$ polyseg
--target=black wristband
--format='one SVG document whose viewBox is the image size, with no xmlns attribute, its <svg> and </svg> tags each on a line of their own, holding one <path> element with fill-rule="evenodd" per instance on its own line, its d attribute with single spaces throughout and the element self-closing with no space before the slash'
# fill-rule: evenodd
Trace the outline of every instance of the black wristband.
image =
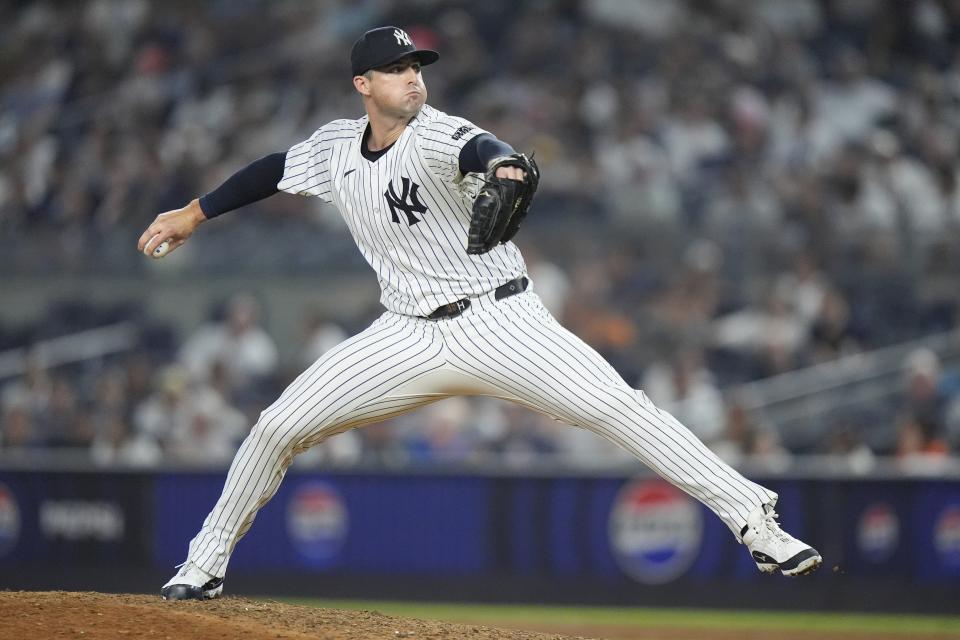
<svg viewBox="0 0 960 640">
<path fill-rule="evenodd" d="M 485 173 L 490 161 L 495 158 L 514 154 L 515 150 L 508 144 L 500 140 L 490 133 L 483 133 L 469 140 L 461 150 L 459 157 L 459 170 L 464 175 L 472 172 Z"/>
</svg>

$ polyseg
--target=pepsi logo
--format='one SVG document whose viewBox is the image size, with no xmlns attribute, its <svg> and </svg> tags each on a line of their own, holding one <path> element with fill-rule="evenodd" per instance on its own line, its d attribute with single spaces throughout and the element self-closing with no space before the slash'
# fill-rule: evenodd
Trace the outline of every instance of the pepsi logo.
<svg viewBox="0 0 960 640">
<path fill-rule="evenodd" d="M 891 557 L 898 546 L 900 533 L 900 523 L 896 513 L 890 505 L 881 502 L 870 505 L 861 513 L 857 527 L 857 543 L 860 553 L 868 560 L 875 563 L 883 562 Z"/>
<path fill-rule="evenodd" d="M 0 556 L 4 555 L 15 547 L 19 537 L 20 527 L 20 516 L 18 506 L 12 491 L 4 484 L 0 484 Z"/>
<path fill-rule="evenodd" d="M 333 560 L 338 554 L 345 539 L 348 527 L 348 516 L 343 500 L 337 491 L 330 484 L 314 482 L 302 486 L 295 491 L 287 504 L 287 530 L 294 547 L 303 556 L 314 564 L 324 565 Z"/>
<path fill-rule="evenodd" d="M 622 570 L 637 581 L 647 584 L 660 584 L 672 581 L 687 571 L 698 555 L 703 533 L 703 519 L 699 505 L 678 489 L 661 480 L 641 480 L 628 483 L 620 491 L 614 502 L 609 520 L 609 534 L 614 556 Z"/>
<path fill-rule="evenodd" d="M 944 565 L 955 569 L 960 567 L 960 505 L 953 504 L 947 507 L 942 511 L 936 522 L 934 529 L 934 546 Z"/>
</svg>

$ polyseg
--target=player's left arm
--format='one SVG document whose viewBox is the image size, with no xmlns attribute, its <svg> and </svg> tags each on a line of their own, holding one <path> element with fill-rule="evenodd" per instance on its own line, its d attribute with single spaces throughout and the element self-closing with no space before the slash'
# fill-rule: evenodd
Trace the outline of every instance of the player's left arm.
<svg viewBox="0 0 960 640">
<path fill-rule="evenodd" d="M 478 165 L 485 167 L 483 183 L 473 203 L 466 249 L 468 254 L 478 255 L 488 252 L 498 245 L 507 243 L 515 236 L 528 212 L 539 184 L 539 170 L 533 158 L 514 151 L 510 146 L 495 139 L 478 141 Z"/>
<path fill-rule="evenodd" d="M 496 138 L 493 134 L 485 132 L 469 140 L 462 148 L 459 155 L 459 169 L 462 174 L 473 173 L 486 173 L 487 169 L 494 160 L 511 156 L 516 153 L 513 147 L 507 143 Z M 526 175 L 522 168 L 515 166 L 500 166 L 495 171 L 495 177 L 523 181 Z"/>
<path fill-rule="evenodd" d="M 477 127 L 465 119 L 446 115 L 437 122 L 434 128 L 426 133 L 419 142 L 424 156 L 432 170 L 443 180 L 454 180 L 458 174 L 478 173 L 485 174 L 492 161 L 498 158 L 508 157 L 516 153 L 512 146 L 486 131 Z M 496 177 L 523 180 L 525 175 L 521 168 L 513 166 L 506 166 L 496 169 Z"/>
<path fill-rule="evenodd" d="M 474 173 L 482 174 L 482 184 L 473 202 L 466 248 L 468 254 L 483 254 L 512 239 L 527 214 L 539 182 L 539 170 L 533 159 L 516 152 L 510 145 L 463 119 L 443 114 L 418 137 L 421 151 L 426 163 L 436 175 L 449 184 L 457 184 L 459 176 Z"/>
</svg>

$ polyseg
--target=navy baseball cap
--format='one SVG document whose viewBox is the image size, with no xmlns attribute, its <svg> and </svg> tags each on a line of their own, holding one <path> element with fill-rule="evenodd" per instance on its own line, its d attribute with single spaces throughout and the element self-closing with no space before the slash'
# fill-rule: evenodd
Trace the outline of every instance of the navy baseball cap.
<svg viewBox="0 0 960 640">
<path fill-rule="evenodd" d="M 394 62 L 407 55 L 415 55 L 423 67 L 439 60 L 439 54 L 435 51 L 424 49 L 417 49 L 409 35 L 401 29 L 391 26 L 386 26 L 367 31 L 363 36 L 354 43 L 351 52 L 351 64 L 353 76 L 361 75 L 371 69 L 384 66 Z"/>
</svg>

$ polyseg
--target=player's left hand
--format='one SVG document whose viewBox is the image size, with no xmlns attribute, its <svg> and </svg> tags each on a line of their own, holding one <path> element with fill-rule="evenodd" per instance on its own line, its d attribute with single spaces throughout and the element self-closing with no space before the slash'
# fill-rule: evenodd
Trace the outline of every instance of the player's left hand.
<svg viewBox="0 0 960 640">
<path fill-rule="evenodd" d="M 491 160 L 483 183 L 473 204 L 466 248 L 468 254 L 479 255 L 489 251 L 499 244 L 508 242 L 514 236 L 527 213 L 539 183 L 539 169 L 532 158 L 520 153 Z"/>
<path fill-rule="evenodd" d="M 138 242 L 138 250 L 149 256 L 160 258 L 184 244 L 197 227 L 207 219 L 195 198 L 185 207 L 159 214 L 143 233 Z M 159 246 L 161 251 L 154 253 Z M 166 247 L 160 247 L 166 241 Z"/>
<path fill-rule="evenodd" d="M 526 176 L 526 172 L 519 167 L 513 166 L 502 166 L 496 169 L 495 176 L 501 178 L 510 179 L 522 182 Z"/>
</svg>

